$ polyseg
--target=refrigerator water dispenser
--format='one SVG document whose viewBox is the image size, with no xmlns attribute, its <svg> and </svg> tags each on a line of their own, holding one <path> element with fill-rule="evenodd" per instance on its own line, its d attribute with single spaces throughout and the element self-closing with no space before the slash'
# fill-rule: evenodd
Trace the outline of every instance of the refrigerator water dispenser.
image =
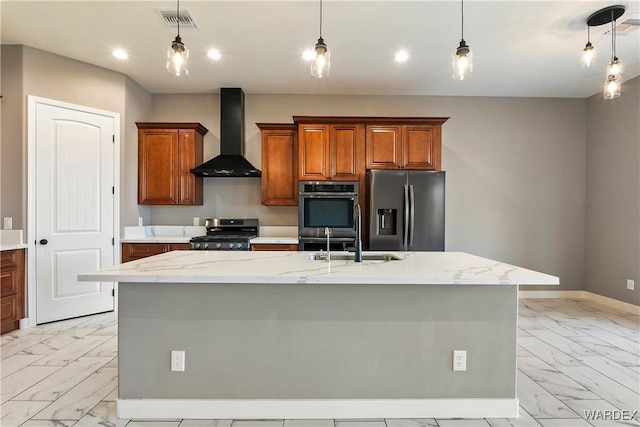
<svg viewBox="0 0 640 427">
<path fill-rule="evenodd" d="M 396 225 L 397 209 L 378 209 L 377 234 L 380 235 L 396 235 Z"/>
</svg>

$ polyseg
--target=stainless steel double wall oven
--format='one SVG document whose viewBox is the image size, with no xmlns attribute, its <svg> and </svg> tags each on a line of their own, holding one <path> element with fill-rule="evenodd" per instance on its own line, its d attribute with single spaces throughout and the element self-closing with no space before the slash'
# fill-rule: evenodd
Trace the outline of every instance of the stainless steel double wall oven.
<svg viewBox="0 0 640 427">
<path fill-rule="evenodd" d="M 330 229 L 331 250 L 347 250 L 354 247 L 356 234 L 354 226 L 354 214 L 358 199 L 359 186 L 358 182 L 332 182 L 299 182 L 299 250 L 311 250 L 315 251 L 326 249 L 326 242 L 325 229 Z"/>
</svg>

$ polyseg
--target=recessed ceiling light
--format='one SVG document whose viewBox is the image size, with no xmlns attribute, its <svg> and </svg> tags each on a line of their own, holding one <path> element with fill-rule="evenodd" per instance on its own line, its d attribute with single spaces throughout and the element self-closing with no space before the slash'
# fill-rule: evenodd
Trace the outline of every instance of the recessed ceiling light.
<svg viewBox="0 0 640 427">
<path fill-rule="evenodd" d="M 316 57 L 316 52 L 313 50 L 308 50 L 304 52 L 302 56 L 305 61 L 310 61 L 315 59 Z"/>
<path fill-rule="evenodd" d="M 214 49 L 212 49 L 208 51 L 207 56 L 211 59 L 216 60 L 220 60 L 221 58 L 221 54 L 218 50 Z"/>
<path fill-rule="evenodd" d="M 123 49 L 117 48 L 119 49 L 114 49 L 112 52 L 113 56 L 114 56 L 119 59 L 128 59 L 128 53 Z"/>
<path fill-rule="evenodd" d="M 394 59 L 397 62 L 405 62 L 408 60 L 409 56 L 407 52 L 405 51 L 400 51 L 395 54 Z"/>
</svg>

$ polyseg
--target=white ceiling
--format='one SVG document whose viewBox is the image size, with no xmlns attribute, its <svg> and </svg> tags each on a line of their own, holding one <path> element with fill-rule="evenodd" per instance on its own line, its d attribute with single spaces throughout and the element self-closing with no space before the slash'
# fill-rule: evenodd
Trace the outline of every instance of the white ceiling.
<svg viewBox="0 0 640 427">
<path fill-rule="evenodd" d="M 599 9 L 614 4 L 623 4 L 628 9 L 618 22 L 640 14 L 640 2 L 634 0 L 615 3 L 600 1 L 500 1 L 466 0 L 464 40 L 474 49 L 474 74 L 466 81 L 453 81 L 450 76 L 451 55 L 460 41 L 460 4 L 459 0 L 431 1 L 358 1 L 324 0 L 323 36 L 331 51 L 331 75 L 324 80 L 310 76 L 309 65 L 301 59 L 302 52 L 313 47 L 319 35 L 319 1 L 221 1 L 181 0 L 180 8 L 191 11 L 200 29 L 181 29 L 182 39 L 190 50 L 189 75 L 184 77 L 171 76 L 166 70 L 166 49 L 177 33 L 160 18 L 158 10 L 175 10 L 177 3 L 170 1 L 18 1 L 4 0 L 0 2 L 2 44 L 23 44 L 124 73 L 152 93 L 212 93 L 223 87 L 241 87 L 250 94 L 334 94 L 556 97 L 586 97 L 601 91 L 610 54 L 611 37 L 603 34 L 610 26 L 592 27 L 591 40 L 599 54 L 596 66 L 581 69 L 579 59 L 587 37 L 586 17 Z M 640 74 L 640 30 L 617 38 L 617 55 L 625 66 L 624 81 Z M 127 61 L 119 61 L 110 54 L 114 47 L 124 47 L 131 55 Z M 406 49 L 412 55 L 406 63 L 394 63 L 393 56 L 398 49 Z M 224 56 L 217 63 L 205 55 L 209 48 L 217 48 Z"/>
</svg>

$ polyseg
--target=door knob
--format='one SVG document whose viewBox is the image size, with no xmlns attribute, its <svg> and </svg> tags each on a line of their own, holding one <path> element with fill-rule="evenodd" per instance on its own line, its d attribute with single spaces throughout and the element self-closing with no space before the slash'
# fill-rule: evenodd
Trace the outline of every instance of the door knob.
<svg viewBox="0 0 640 427">
<path fill-rule="evenodd" d="M 45 245 L 49 242 L 48 241 L 47 239 L 41 239 L 39 242 L 40 244 Z"/>
</svg>

